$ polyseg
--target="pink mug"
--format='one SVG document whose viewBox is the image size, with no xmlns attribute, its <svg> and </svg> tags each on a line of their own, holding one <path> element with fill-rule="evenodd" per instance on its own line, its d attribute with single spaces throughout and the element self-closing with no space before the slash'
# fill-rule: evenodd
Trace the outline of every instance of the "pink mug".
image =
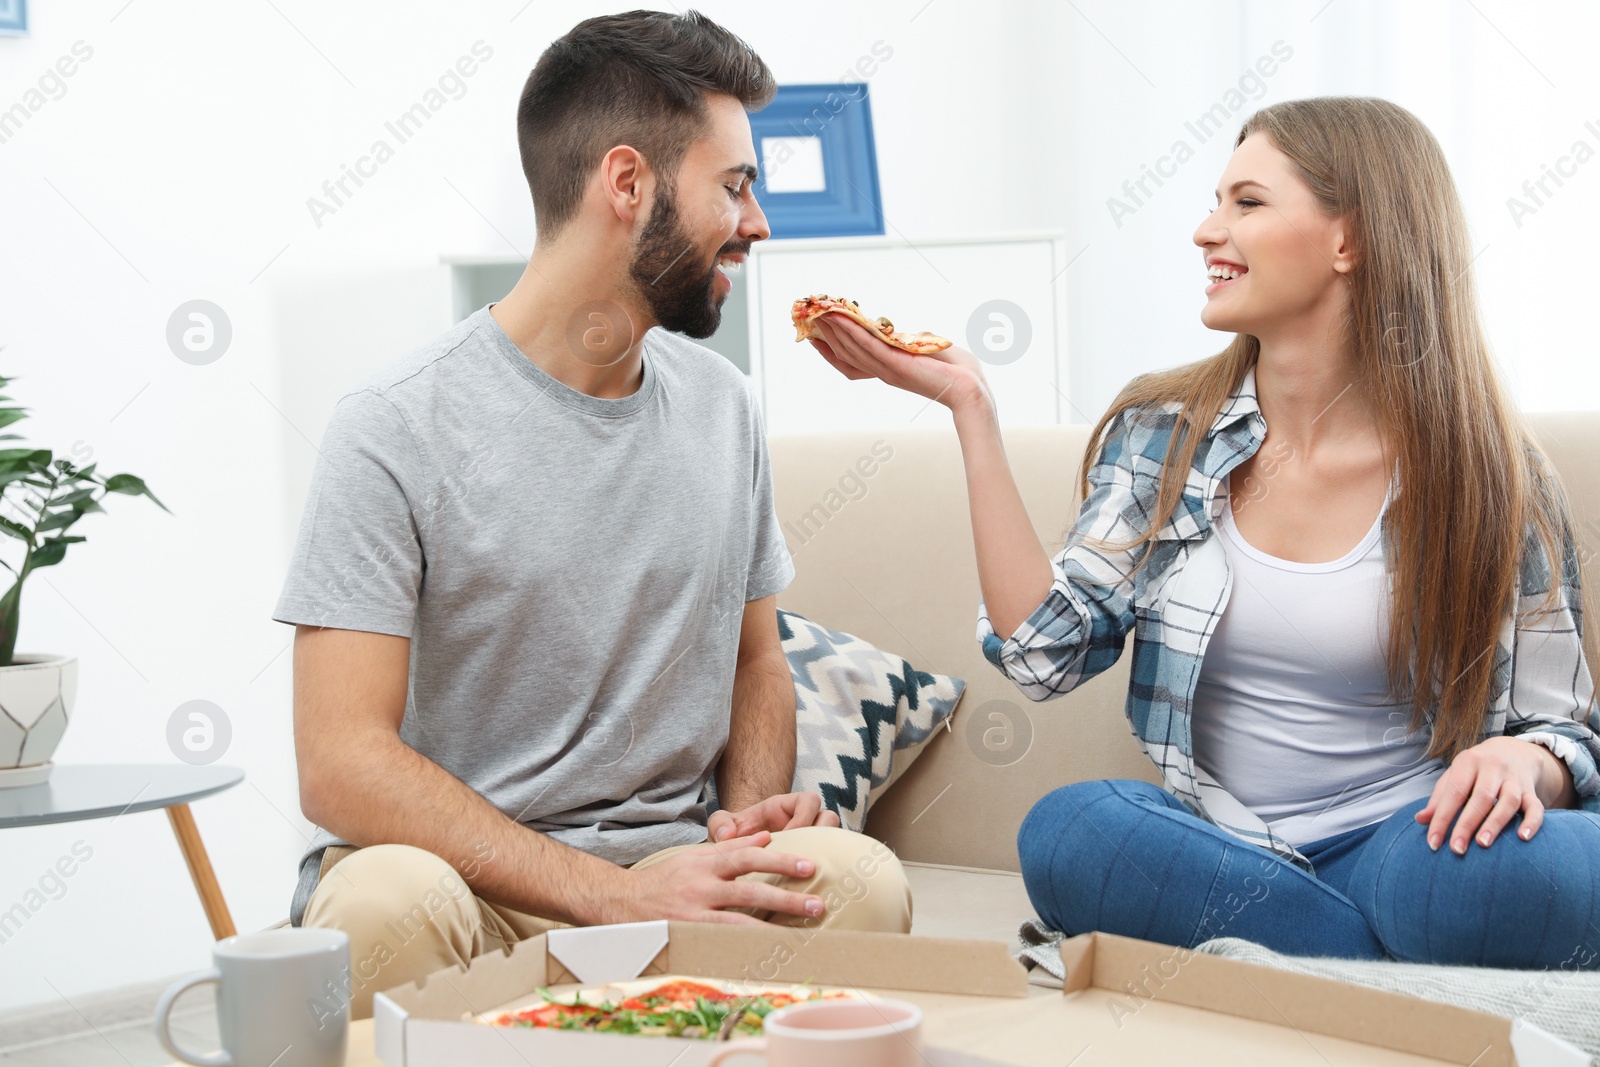
<svg viewBox="0 0 1600 1067">
<path fill-rule="evenodd" d="M 893 1000 L 840 999 L 801 1002 L 775 1011 L 764 1017 L 764 1038 L 734 1041 L 726 1045 L 707 1062 L 712 1067 L 742 1053 L 764 1055 L 770 1067 L 889 1067 L 923 1067 L 921 1040 L 922 1009 L 914 1004 Z"/>
</svg>

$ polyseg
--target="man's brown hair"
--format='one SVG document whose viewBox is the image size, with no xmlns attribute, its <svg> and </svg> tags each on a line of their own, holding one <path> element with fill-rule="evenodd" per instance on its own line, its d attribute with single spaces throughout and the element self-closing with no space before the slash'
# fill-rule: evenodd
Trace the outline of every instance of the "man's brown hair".
<svg viewBox="0 0 1600 1067">
<path fill-rule="evenodd" d="M 522 165 L 531 190 L 540 236 L 551 237 L 577 214 L 588 178 L 605 153 L 624 143 L 642 153 L 661 182 L 669 189 L 686 148 L 704 128 L 708 111 L 704 94 L 711 92 L 733 96 L 750 112 L 768 104 L 777 90 L 774 78 L 763 60 L 742 40 L 697 11 L 680 14 L 641 10 L 584 20 L 544 51 L 527 80 L 518 107 L 518 135 Z"/>
</svg>

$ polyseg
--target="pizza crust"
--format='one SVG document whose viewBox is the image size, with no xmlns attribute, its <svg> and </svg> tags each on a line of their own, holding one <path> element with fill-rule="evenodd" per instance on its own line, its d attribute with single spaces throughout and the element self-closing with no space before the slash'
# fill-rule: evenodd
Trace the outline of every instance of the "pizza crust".
<svg viewBox="0 0 1600 1067">
<path fill-rule="evenodd" d="M 795 300 L 791 316 L 797 330 L 796 341 L 806 341 L 813 335 L 815 322 L 824 315 L 832 313 L 844 315 L 871 331 L 893 346 L 913 354 L 930 354 L 951 347 L 952 341 L 928 332 L 912 333 L 896 331 L 888 318 L 870 319 L 863 313 L 855 301 L 818 294 Z"/>
</svg>

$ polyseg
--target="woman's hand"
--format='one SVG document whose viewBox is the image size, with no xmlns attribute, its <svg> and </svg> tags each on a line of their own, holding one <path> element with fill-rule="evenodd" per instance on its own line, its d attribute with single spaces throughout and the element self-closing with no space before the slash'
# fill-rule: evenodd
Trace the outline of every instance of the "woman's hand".
<svg viewBox="0 0 1600 1067">
<path fill-rule="evenodd" d="M 1053 568 L 1022 501 L 1004 451 L 997 411 L 979 361 L 970 353 L 954 347 L 936 353 L 916 355 L 895 348 L 850 319 L 832 313 L 818 319 L 812 343 L 830 364 L 851 380 L 872 377 L 940 403 L 951 410 L 963 457 L 980 585 L 992 625 L 1001 636 L 1010 634 L 1047 598 L 1053 584 Z"/>
<path fill-rule="evenodd" d="M 953 411 L 971 404 L 991 405 L 990 393 L 979 362 L 971 353 L 952 347 L 936 353 L 915 355 L 890 345 L 857 323 L 841 315 L 823 315 L 815 324 L 811 342 L 828 363 L 851 380 L 875 377 L 893 386 L 939 402 Z"/>
<path fill-rule="evenodd" d="M 1539 830 L 1546 806 L 1565 807 L 1573 794 L 1570 771 L 1547 747 L 1514 737 L 1501 736 L 1489 738 L 1457 756 L 1437 783 L 1427 805 L 1416 814 L 1416 821 L 1428 824 L 1428 845 L 1436 851 L 1445 838 L 1451 820 L 1459 813 L 1449 846 L 1459 855 L 1464 855 L 1474 834 L 1480 846 L 1488 847 L 1517 812 L 1523 813 L 1519 836 L 1527 841 Z"/>
</svg>

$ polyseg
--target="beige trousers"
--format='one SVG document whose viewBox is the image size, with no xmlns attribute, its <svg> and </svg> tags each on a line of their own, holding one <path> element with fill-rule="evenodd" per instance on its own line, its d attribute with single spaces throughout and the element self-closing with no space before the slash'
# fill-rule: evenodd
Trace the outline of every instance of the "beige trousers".
<svg viewBox="0 0 1600 1067">
<path fill-rule="evenodd" d="M 303 915 L 302 926 L 343 929 L 351 938 L 351 1019 L 370 1018 L 373 993 L 408 983 L 449 966 L 464 966 L 470 959 L 565 924 L 521 912 L 476 898 L 456 870 L 436 855 L 409 845 L 386 844 L 357 849 L 331 846 L 324 856 L 320 879 Z M 908 933 L 913 909 L 903 869 L 890 848 L 875 839 L 839 828 L 809 827 L 773 833 L 770 849 L 812 859 L 816 869 L 809 879 L 759 873 L 743 876 L 823 898 L 825 913 L 816 919 L 765 911 L 752 914 L 775 925 Z M 659 851 L 632 865 L 634 870 L 653 865 L 693 844 Z"/>
</svg>

